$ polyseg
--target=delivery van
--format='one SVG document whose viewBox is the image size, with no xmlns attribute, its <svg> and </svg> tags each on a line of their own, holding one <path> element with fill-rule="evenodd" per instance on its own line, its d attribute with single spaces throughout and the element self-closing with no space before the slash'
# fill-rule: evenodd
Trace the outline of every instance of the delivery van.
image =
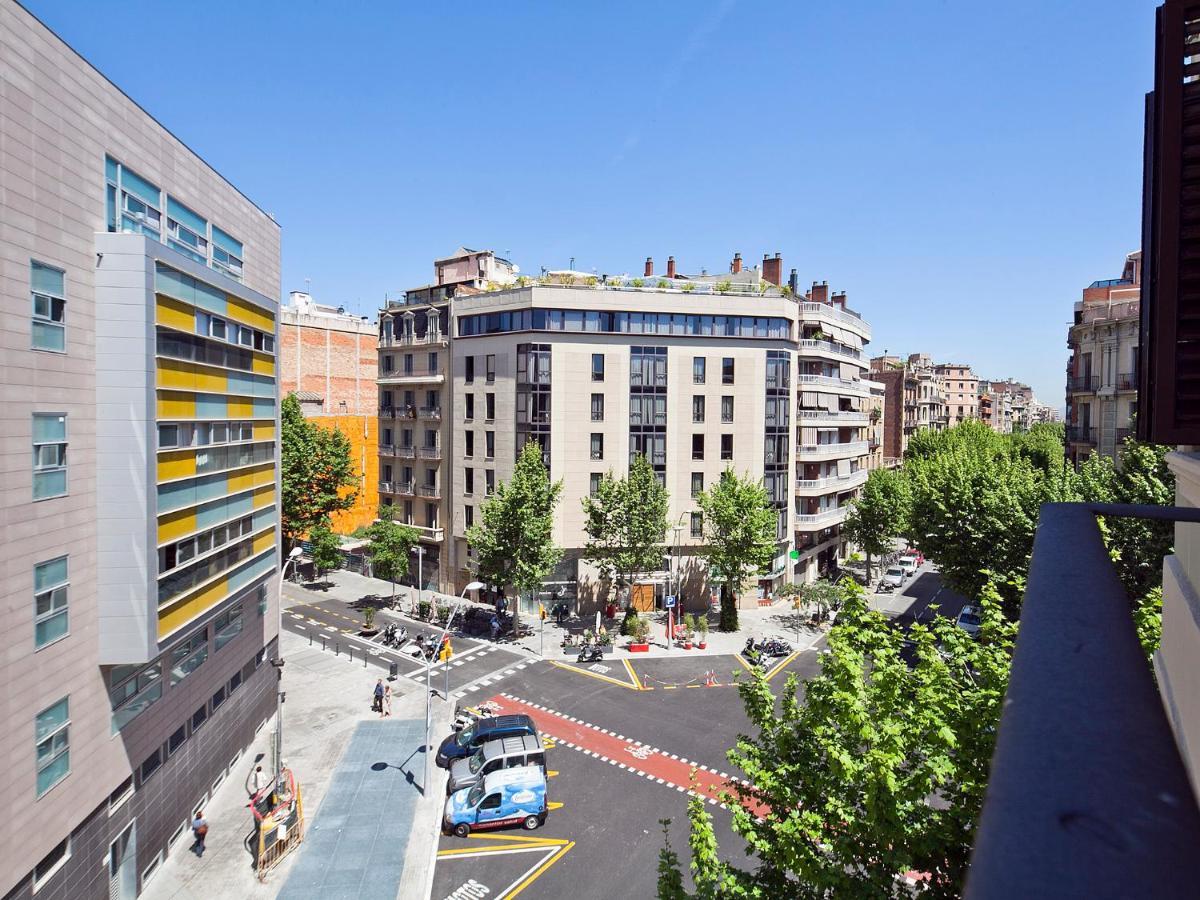
<svg viewBox="0 0 1200 900">
<path fill-rule="evenodd" d="M 528 830 L 536 829 L 545 822 L 547 808 L 545 771 L 539 766 L 523 766 L 493 772 L 470 788 L 454 792 L 446 799 L 443 821 L 443 832 L 465 838 L 472 830 L 496 828 L 518 824 Z"/>
</svg>

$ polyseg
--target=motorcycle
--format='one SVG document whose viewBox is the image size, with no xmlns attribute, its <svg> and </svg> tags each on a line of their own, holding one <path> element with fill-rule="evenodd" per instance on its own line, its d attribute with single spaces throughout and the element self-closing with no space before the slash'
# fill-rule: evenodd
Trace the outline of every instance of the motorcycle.
<svg viewBox="0 0 1200 900">
<path fill-rule="evenodd" d="M 381 643 L 387 647 L 398 649 L 407 641 L 408 637 L 407 629 L 402 626 L 398 626 L 393 623 L 386 626 L 381 637 Z"/>
<path fill-rule="evenodd" d="M 766 664 L 766 660 L 760 650 L 756 645 L 752 637 L 746 639 L 747 640 L 741 654 L 746 661 L 755 667 L 763 668 Z"/>
<path fill-rule="evenodd" d="M 765 656 L 776 657 L 789 655 L 792 651 L 792 647 L 788 642 L 778 638 L 771 638 L 764 641 L 758 645 L 758 648 Z"/>
<path fill-rule="evenodd" d="M 599 661 L 603 660 L 603 654 L 604 650 L 603 645 L 596 643 L 591 643 L 581 646 L 577 659 L 579 663 L 588 662 Z"/>
</svg>

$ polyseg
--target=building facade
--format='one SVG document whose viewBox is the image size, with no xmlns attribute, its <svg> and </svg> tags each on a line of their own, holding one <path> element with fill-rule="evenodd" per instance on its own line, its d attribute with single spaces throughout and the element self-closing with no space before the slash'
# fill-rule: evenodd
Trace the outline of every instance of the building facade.
<svg viewBox="0 0 1200 900">
<path fill-rule="evenodd" d="M 978 377 L 974 374 L 970 365 L 942 363 L 934 366 L 935 373 L 943 382 L 946 401 L 948 426 L 953 427 L 969 419 L 979 419 Z"/>
<path fill-rule="evenodd" d="M 397 518 L 415 523 L 438 556 L 437 587 L 455 593 L 475 576 L 466 535 L 487 495 L 510 476 L 520 448 L 531 439 L 541 444 L 552 478 L 564 480 L 554 538 L 567 554 L 547 585 L 574 595 L 586 611 L 610 596 L 581 555 L 585 540 L 582 501 L 608 472 L 623 476 L 634 454 L 645 453 L 671 495 L 672 549 L 682 581 L 680 593 L 695 607 L 707 602 L 711 586 L 697 555 L 702 527 L 695 498 L 729 467 L 764 482 L 779 514 L 776 564 L 759 586 L 766 590 L 792 579 L 812 580 L 846 552 L 840 524 L 867 471 L 870 385 L 862 379 L 870 327 L 837 295 L 818 283 L 798 299 L 794 277 L 785 285 L 779 254 L 747 269 L 736 255 L 727 273 L 684 276 L 670 258 L 665 275 L 656 276 L 649 259 L 640 278 L 593 277 L 583 273 L 551 272 L 530 283 L 509 264 L 484 255 L 469 257 L 463 274 L 473 280 L 416 290 L 381 314 L 381 353 L 400 350 L 391 368 L 381 362 L 381 467 L 393 465 L 385 494 L 402 509 Z M 665 593 L 671 571 L 648 573 L 634 592 L 648 603 Z M 422 410 L 437 407 L 438 417 L 425 427 Z"/>
<path fill-rule="evenodd" d="M 278 412 L 275 362 L 280 250 L 278 225 L 19 5 L 0 3 L 0 312 L 4 345 L 3 518 L 3 631 L 9 637 L 0 670 L 6 697 L 0 755 L 6 762 L 7 814 L 0 823 L 0 893 L 9 898 L 133 898 L 168 853 L 186 848 L 190 816 L 225 776 L 243 776 L 238 756 L 274 709 L 275 675 L 263 662 L 276 638 Z"/>
<path fill-rule="evenodd" d="M 318 303 L 305 292 L 292 292 L 280 313 L 280 396 L 296 393 L 306 417 L 316 419 L 322 427 L 339 429 L 350 441 L 352 461 L 359 476 L 354 507 L 334 514 L 330 525 L 335 532 L 346 535 L 375 520 L 379 502 L 378 483 L 377 324 L 364 317 L 347 314 L 343 309 Z"/>
<path fill-rule="evenodd" d="M 1068 454 L 1074 463 L 1095 451 L 1115 457 L 1122 441 L 1131 434 L 1137 407 L 1137 377 L 1139 362 L 1139 327 L 1142 259 L 1140 250 L 1127 255 L 1120 278 L 1092 282 L 1075 304 L 1073 323 L 1068 332 L 1067 344 L 1071 353 L 1067 368 L 1066 419 Z"/>
</svg>

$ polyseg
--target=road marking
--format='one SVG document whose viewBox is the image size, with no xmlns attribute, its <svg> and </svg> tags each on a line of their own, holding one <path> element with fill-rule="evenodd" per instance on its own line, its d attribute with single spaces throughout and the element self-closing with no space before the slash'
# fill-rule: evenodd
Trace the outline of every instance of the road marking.
<svg viewBox="0 0 1200 900">
<path fill-rule="evenodd" d="M 518 895 L 575 846 L 573 841 L 564 846 L 552 856 L 522 876 L 515 882 L 497 895 L 497 900 L 510 900 Z"/>
<path fill-rule="evenodd" d="M 735 659 L 741 664 L 743 668 L 750 672 L 754 672 L 756 670 L 750 664 L 745 661 L 740 653 L 735 654 Z"/>
<path fill-rule="evenodd" d="M 551 660 L 549 662 L 556 667 L 577 673 L 592 678 L 604 681 L 631 690 L 643 690 L 640 686 L 636 684 L 620 680 L 607 675 L 589 671 L 580 667 L 557 661 Z"/>
<path fill-rule="evenodd" d="M 799 655 L 799 650 L 788 655 L 784 660 L 769 671 L 764 677 L 765 681 L 769 681 Z"/>
</svg>

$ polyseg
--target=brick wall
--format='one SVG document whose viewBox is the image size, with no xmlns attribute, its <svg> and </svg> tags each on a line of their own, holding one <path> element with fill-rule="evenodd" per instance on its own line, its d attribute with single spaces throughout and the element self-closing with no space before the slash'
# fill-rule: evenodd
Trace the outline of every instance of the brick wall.
<svg viewBox="0 0 1200 900">
<path fill-rule="evenodd" d="M 321 317 L 299 316 L 293 311 L 284 309 L 280 329 L 280 385 L 284 395 L 293 391 L 310 391 L 324 397 L 323 410 L 326 415 L 377 415 L 377 334 L 369 322 L 355 327 L 352 319 L 350 325 L 361 330 L 348 330 L 340 319 L 325 321 Z"/>
</svg>

